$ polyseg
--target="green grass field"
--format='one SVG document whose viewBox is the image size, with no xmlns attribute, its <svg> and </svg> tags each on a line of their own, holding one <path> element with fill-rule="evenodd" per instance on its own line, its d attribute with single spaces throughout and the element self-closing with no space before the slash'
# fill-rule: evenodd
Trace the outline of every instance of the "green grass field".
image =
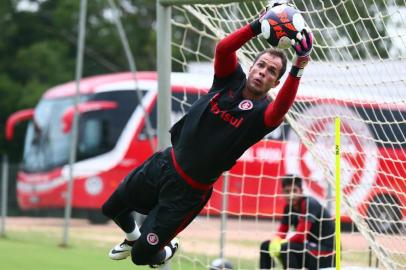
<svg viewBox="0 0 406 270">
<path fill-rule="evenodd" d="M 60 247 L 54 236 L 46 235 L 36 232 L 26 232 L 20 233 L 11 232 L 4 238 L 0 238 L 0 260 L 1 270 L 20 270 L 24 269 L 35 270 L 45 270 L 43 269 L 62 270 L 97 269 L 119 270 L 124 269 L 150 269 L 146 266 L 136 266 L 128 259 L 121 261 L 113 261 L 108 258 L 107 254 L 109 247 L 105 243 L 80 241 L 73 239 L 72 243 L 67 247 Z M 172 261 L 171 266 L 171 270 L 207 270 L 207 266 L 213 258 L 194 254 L 186 254 L 184 253 L 175 257 Z M 239 261 L 240 266 L 246 269 L 250 269 L 249 265 L 253 266 L 251 261 Z"/>
<path fill-rule="evenodd" d="M 145 266 L 137 266 L 133 264 L 130 259 L 119 261 L 113 261 L 109 259 L 107 255 L 108 247 L 100 244 L 88 242 L 86 243 L 75 241 L 68 247 L 60 247 L 55 240 L 43 235 L 36 234 L 28 236 L 24 233 L 16 234 L 12 233 L 5 238 L 0 238 L 0 255 L 1 269 L 6 270 L 20 270 L 24 269 L 35 270 L 45 270 L 43 269 L 62 270 L 97 269 L 119 270 L 123 269 L 150 269 Z M 170 268 L 173 270 L 208 270 L 202 261 L 208 265 L 213 258 L 201 257 L 195 254 L 192 256 L 186 256 L 183 254 L 174 258 Z M 243 269 L 250 269 L 249 265 L 253 262 L 245 261 L 240 261 L 239 264 Z M 190 258 L 196 258 L 191 261 Z M 355 259 L 357 261 L 362 258 Z"/>
<path fill-rule="evenodd" d="M 62 270 L 70 270 L 90 268 L 91 269 L 130 269 L 146 269 L 142 267 L 135 267 L 130 260 L 120 261 L 111 261 L 106 255 L 106 250 L 100 247 L 95 247 L 91 245 L 80 245 L 74 244 L 68 247 L 59 247 L 57 243 L 41 240 L 37 241 L 27 240 L 12 235 L 5 238 L 0 239 L 0 250 L 3 250 L 0 254 L 1 268 L 5 270 L 20 270 L 24 269 L 37 270 L 49 269 Z"/>
<path fill-rule="evenodd" d="M 62 240 L 62 230 L 61 221 L 56 219 L 45 219 L 15 218 L 9 220 L 6 238 L 0 238 L 0 270 L 54 270 L 99 269 L 103 270 L 138 269 L 150 269 L 146 266 L 136 266 L 128 259 L 121 261 L 111 261 L 107 254 L 110 249 L 122 236 L 122 232 L 112 224 L 98 226 L 90 225 L 82 220 L 73 220 L 69 235 L 69 247 L 59 247 Z M 204 220 L 200 220 L 180 236 L 181 240 L 181 246 L 180 250 L 171 261 L 171 270 L 207 270 L 211 262 L 217 256 L 218 244 L 216 235 L 206 229 L 218 226 L 209 226 Z M 257 250 L 259 246 L 259 242 L 262 238 L 255 235 L 262 232 L 261 228 L 254 234 L 241 236 L 233 232 L 232 221 L 230 223 L 229 237 L 227 241 L 226 256 L 231 261 L 236 269 L 252 270 L 258 268 L 258 261 Z M 364 246 L 360 246 L 362 238 L 358 235 L 345 235 L 344 239 L 347 246 L 343 253 L 342 261 L 345 266 L 368 266 L 368 251 Z M 202 229 L 202 223 L 206 228 Z M 250 225 L 246 222 L 246 227 Z M 357 244 L 358 249 L 354 249 Z"/>
<path fill-rule="evenodd" d="M 107 257 L 108 247 L 100 246 L 99 243 L 80 243 L 75 241 L 67 247 L 60 247 L 56 241 L 47 237 L 36 234 L 28 236 L 26 233 L 18 234 L 11 233 L 5 238 L 0 238 L 0 264 L 2 270 L 20 270 L 24 269 L 35 270 L 42 270 L 46 269 L 59 270 L 100 269 L 118 270 L 125 269 L 149 269 L 149 267 L 143 266 L 137 266 L 132 263 L 130 259 L 119 261 L 112 261 Z M 204 267 L 190 261 L 180 258 L 175 258 L 173 263 L 171 269 L 205 269 Z"/>
</svg>

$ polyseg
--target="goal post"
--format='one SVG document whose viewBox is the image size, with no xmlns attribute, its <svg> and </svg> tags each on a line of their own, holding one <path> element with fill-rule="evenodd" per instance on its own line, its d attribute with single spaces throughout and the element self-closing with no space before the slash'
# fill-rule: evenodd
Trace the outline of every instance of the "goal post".
<svg viewBox="0 0 406 270">
<path fill-rule="evenodd" d="M 212 198 L 203 212 L 184 233 L 197 242 L 185 243 L 185 248 L 181 249 L 180 258 L 192 262 L 196 269 L 205 269 L 218 254 L 218 250 L 212 251 L 216 239 L 224 236 L 217 230 L 224 192 L 228 199 L 227 208 L 227 236 L 225 249 L 221 254 L 234 261 L 234 269 L 254 269 L 247 266 L 254 263 L 257 270 L 260 243 L 275 234 L 281 214 L 279 178 L 286 173 L 299 174 L 305 181 L 305 192 L 321 201 L 334 215 L 335 203 L 335 120 L 338 116 L 341 122 L 340 175 L 342 221 L 351 221 L 357 230 L 342 233 L 342 266 L 368 266 L 361 262 L 367 255 L 361 251 L 370 247 L 384 269 L 402 269 L 406 267 L 405 221 L 406 207 L 406 93 L 406 26 L 406 2 L 394 0 L 305 1 L 289 1 L 299 9 L 315 37 L 312 61 L 307 67 L 301 80 L 297 99 L 280 127 L 244 154 L 228 174 L 228 190 L 222 190 L 222 178 L 215 187 Z M 187 93 L 176 97 L 170 95 L 170 72 L 206 73 L 213 76 L 213 56 L 215 45 L 221 38 L 256 18 L 269 1 L 193 0 L 157 0 L 157 35 L 159 95 L 158 101 L 164 113 L 158 113 L 158 122 L 164 123 L 158 134 L 169 145 L 170 110 L 171 102 L 180 103 L 185 113 L 192 103 Z M 247 71 L 257 53 L 270 46 L 259 36 L 245 45 L 237 52 L 242 69 Z M 289 60 L 293 55 L 293 50 L 285 50 Z M 270 91 L 271 97 L 275 97 L 279 88 Z M 201 243 L 202 236 L 207 237 L 209 243 Z M 332 192 L 327 191 L 329 185 L 333 188 Z M 214 236 L 209 236 L 214 229 Z"/>
<path fill-rule="evenodd" d="M 157 62 L 158 84 L 158 92 L 157 109 L 158 117 L 157 121 L 158 149 L 162 149 L 170 145 L 170 136 L 167 131 L 169 130 L 171 122 L 170 116 L 171 104 L 171 95 L 170 88 L 171 82 L 170 78 L 171 70 L 171 18 L 171 7 L 160 4 L 160 1 L 157 1 Z"/>
</svg>

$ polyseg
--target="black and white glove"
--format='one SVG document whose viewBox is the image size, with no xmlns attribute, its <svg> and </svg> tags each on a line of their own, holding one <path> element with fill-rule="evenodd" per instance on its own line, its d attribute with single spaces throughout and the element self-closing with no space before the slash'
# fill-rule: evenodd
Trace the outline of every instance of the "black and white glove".
<svg viewBox="0 0 406 270">
<path fill-rule="evenodd" d="M 261 34 L 261 22 L 263 17 L 266 13 L 269 8 L 270 7 L 266 7 L 259 15 L 258 18 L 251 22 L 250 25 L 252 29 L 256 36 L 259 36 L 257 35 Z"/>
<path fill-rule="evenodd" d="M 313 46 L 313 35 L 310 30 L 305 28 L 297 35 L 296 39 L 291 39 L 291 44 L 296 53 L 292 61 L 292 65 L 291 74 L 297 77 L 301 77 L 304 69 L 310 60 L 310 54 L 312 50 Z"/>
</svg>

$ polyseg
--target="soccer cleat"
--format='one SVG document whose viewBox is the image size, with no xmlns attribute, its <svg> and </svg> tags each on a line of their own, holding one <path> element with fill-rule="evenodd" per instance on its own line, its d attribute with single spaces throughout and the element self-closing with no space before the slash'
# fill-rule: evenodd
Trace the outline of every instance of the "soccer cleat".
<svg viewBox="0 0 406 270">
<path fill-rule="evenodd" d="M 112 249 L 111 249 L 109 253 L 109 257 L 113 260 L 120 260 L 125 259 L 129 256 L 130 256 L 133 243 L 125 239 L 122 243 L 118 244 Z"/>
<path fill-rule="evenodd" d="M 150 268 L 158 268 L 160 267 L 170 260 L 174 255 L 178 249 L 179 247 L 179 238 L 175 237 L 176 238 L 172 239 L 168 246 L 171 250 L 172 252 L 171 256 L 162 262 L 158 264 L 150 265 L 149 264 Z"/>
</svg>

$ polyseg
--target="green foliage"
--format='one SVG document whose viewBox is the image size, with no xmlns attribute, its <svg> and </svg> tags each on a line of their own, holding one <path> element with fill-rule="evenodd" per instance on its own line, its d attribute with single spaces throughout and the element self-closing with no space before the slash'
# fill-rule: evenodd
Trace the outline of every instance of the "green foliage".
<svg viewBox="0 0 406 270">
<path fill-rule="evenodd" d="M 0 62 L 0 153 L 8 152 L 11 161 L 16 162 L 21 158 L 23 139 L 25 124 L 21 124 L 16 130 L 16 136 L 14 142 L 8 143 L 4 140 L 4 129 L 7 117 L 12 113 L 21 109 L 34 107 L 44 92 L 54 85 L 74 80 L 77 54 L 77 44 L 80 1 L 63 0 L 55 1 L 42 1 L 36 0 L 26 1 L 37 7 L 35 11 L 18 8 L 19 1 L 6 0 L 0 2 L 0 53 L 1 57 Z M 130 70 L 112 15 L 112 11 L 107 0 L 93 0 L 88 2 L 87 11 L 85 48 L 84 56 L 83 76 Z M 124 1 L 114 0 L 120 13 L 120 17 L 136 62 L 138 70 L 155 70 L 156 60 L 156 54 L 155 50 L 156 36 L 153 27 L 155 23 L 155 1 L 141 0 Z"/>
<path fill-rule="evenodd" d="M 69 48 L 66 43 L 55 40 L 46 41 L 45 39 L 32 44 L 33 45 L 21 48 L 17 53 L 15 63 L 13 63 L 14 75 L 18 77 L 20 82 L 28 84 L 33 81 L 44 82 L 51 85 L 62 82 L 72 80 L 74 73 L 75 64 L 73 59 L 69 57 Z M 30 90 L 28 93 L 32 93 Z"/>
</svg>

